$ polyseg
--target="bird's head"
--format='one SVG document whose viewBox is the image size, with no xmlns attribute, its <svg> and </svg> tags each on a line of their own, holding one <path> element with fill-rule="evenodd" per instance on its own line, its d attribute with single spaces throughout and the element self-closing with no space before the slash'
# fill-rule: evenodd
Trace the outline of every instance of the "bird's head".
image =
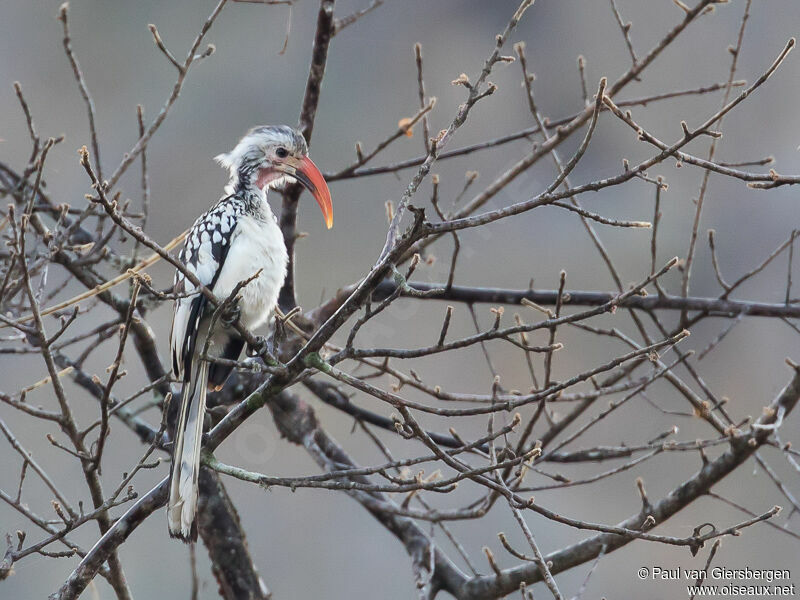
<svg viewBox="0 0 800 600">
<path fill-rule="evenodd" d="M 242 138 L 231 152 L 218 155 L 215 159 L 220 165 L 229 170 L 231 178 L 254 185 L 261 189 L 270 188 L 277 189 L 289 182 L 299 182 L 313 195 L 320 207 L 327 227 L 333 227 L 333 213 L 330 192 L 322 174 L 308 156 L 307 144 L 301 133 L 289 126 L 260 126 L 252 129 Z"/>
</svg>

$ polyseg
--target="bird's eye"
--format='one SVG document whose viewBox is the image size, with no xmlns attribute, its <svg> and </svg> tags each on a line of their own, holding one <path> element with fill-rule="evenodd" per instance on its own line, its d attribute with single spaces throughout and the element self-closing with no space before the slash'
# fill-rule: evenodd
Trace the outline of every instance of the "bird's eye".
<svg viewBox="0 0 800 600">
<path fill-rule="evenodd" d="M 283 147 L 278 147 L 276 151 L 276 156 L 280 158 L 285 158 L 287 157 L 289 153 L 287 149 Z"/>
</svg>

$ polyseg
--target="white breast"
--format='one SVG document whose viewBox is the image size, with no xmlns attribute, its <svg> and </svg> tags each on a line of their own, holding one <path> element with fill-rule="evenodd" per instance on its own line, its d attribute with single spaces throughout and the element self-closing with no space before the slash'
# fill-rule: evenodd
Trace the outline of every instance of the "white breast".
<svg viewBox="0 0 800 600">
<path fill-rule="evenodd" d="M 232 237 L 230 249 L 213 291 L 220 300 L 227 298 L 238 283 L 251 277 L 261 269 L 260 275 L 240 291 L 241 322 L 247 329 L 253 329 L 270 320 L 286 275 L 288 259 L 282 233 L 271 211 L 262 219 L 247 215 L 241 216 L 238 220 Z"/>
</svg>

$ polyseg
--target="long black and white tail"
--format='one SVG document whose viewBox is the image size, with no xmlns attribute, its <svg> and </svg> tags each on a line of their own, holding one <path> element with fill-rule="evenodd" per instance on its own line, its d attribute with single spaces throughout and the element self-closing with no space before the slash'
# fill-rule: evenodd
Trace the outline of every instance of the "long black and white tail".
<svg viewBox="0 0 800 600">
<path fill-rule="evenodd" d="M 196 516 L 198 499 L 198 479 L 200 464 L 200 452 L 206 403 L 208 376 L 208 361 L 199 360 L 196 376 L 191 383 L 184 383 L 179 419 L 175 432 L 172 460 L 172 469 L 167 517 L 170 535 L 185 542 L 197 540 Z"/>
</svg>

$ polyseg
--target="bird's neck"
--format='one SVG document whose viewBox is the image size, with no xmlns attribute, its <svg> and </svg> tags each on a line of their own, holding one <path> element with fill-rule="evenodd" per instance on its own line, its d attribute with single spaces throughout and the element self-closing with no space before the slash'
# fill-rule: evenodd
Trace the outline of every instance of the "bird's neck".
<svg viewBox="0 0 800 600">
<path fill-rule="evenodd" d="M 257 186 L 254 177 L 246 176 L 242 177 L 241 175 L 231 180 L 226 188 L 227 192 L 243 204 L 246 212 L 251 215 L 261 220 L 268 220 L 274 219 L 273 213 L 267 199 L 267 193 L 268 189 L 262 189 Z"/>
<path fill-rule="evenodd" d="M 249 193 L 257 193 L 261 191 L 257 185 L 257 169 L 253 166 L 246 163 L 239 167 L 236 171 L 231 170 L 231 179 L 228 186 L 233 187 L 236 192 Z"/>
</svg>

